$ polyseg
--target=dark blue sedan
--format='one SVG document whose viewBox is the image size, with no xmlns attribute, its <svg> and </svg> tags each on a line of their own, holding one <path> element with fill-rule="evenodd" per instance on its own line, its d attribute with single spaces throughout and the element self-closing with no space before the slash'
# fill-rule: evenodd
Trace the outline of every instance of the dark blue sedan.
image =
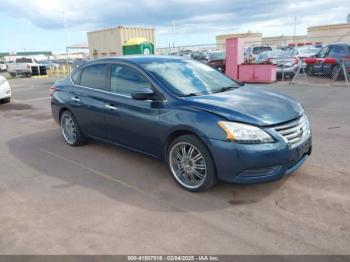
<svg viewBox="0 0 350 262">
<path fill-rule="evenodd" d="M 259 87 L 246 86 L 227 77 L 223 74 L 200 62 L 191 59 L 171 57 L 150 56 L 108 58 L 89 62 L 80 67 L 65 79 L 57 82 L 51 89 L 51 101 L 53 117 L 61 126 L 64 139 L 71 146 L 81 145 L 89 139 L 97 139 L 135 150 L 166 161 L 173 177 L 180 186 L 189 191 L 196 192 L 205 190 L 215 185 L 218 180 L 245 184 L 266 182 L 279 179 L 299 168 L 311 153 L 311 134 L 308 119 L 301 105 L 291 98 Z"/>
</svg>

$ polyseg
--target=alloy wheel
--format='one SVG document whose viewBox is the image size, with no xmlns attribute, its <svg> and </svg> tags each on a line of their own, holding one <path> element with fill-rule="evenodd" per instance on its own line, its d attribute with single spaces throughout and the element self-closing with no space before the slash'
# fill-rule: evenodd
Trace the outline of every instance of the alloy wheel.
<svg viewBox="0 0 350 262">
<path fill-rule="evenodd" d="M 73 116 L 67 115 L 69 114 L 64 114 L 62 117 L 61 122 L 62 132 L 65 139 L 69 144 L 73 144 L 76 142 L 77 136 L 77 129 L 74 121 L 72 117 Z"/>
<path fill-rule="evenodd" d="M 187 188 L 191 189 L 195 189 L 201 186 L 204 182 L 206 178 L 207 174 L 207 168 L 204 157 L 200 151 L 193 145 L 189 143 L 183 142 L 179 142 L 173 146 L 170 152 L 169 157 L 169 162 L 171 171 L 176 180 L 182 185 Z"/>
</svg>

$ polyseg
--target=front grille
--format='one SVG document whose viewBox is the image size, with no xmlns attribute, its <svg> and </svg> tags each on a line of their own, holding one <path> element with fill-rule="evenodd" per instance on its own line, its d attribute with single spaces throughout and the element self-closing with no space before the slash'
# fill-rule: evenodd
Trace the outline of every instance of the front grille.
<svg viewBox="0 0 350 262">
<path fill-rule="evenodd" d="M 307 117 L 304 114 L 302 117 L 298 118 L 298 119 L 285 124 L 280 125 L 273 127 L 272 128 L 277 132 L 287 141 L 289 145 L 293 145 L 298 144 L 306 140 L 310 135 L 310 129 Z"/>
<path fill-rule="evenodd" d="M 266 176 L 273 175 L 279 171 L 281 167 L 282 166 L 269 166 L 271 167 L 253 169 L 249 169 L 244 171 L 239 174 L 240 177 L 249 177 Z"/>
</svg>

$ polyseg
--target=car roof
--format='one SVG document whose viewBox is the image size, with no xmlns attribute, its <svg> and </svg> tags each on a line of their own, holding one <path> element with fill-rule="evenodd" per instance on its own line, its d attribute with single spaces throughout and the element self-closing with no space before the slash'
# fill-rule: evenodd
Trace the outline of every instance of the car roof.
<svg viewBox="0 0 350 262">
<path fill-rule="evenodd" d="M 336 43 L 332 44 L 327 45 L 329 46 L 349 46 L 349 44 L 347 43 Z"/>
<path fill-rule="evenodd" d="M 88 64 L 98 62 L 111 62 L 116 61 L 114 62 L 120 61 L 124 61 L 137 64 L 149 63 L 153 63 L 155 62 L 159 63 L 173 61 L 186 60 L 191 59 L 187 57 L 169 56 L 165 56 L 151 55 L 147 56 L 143 55 L 129 55 L 127 56 L 121 56 L 104 58 L 92 60 L 87 63 Z"/>
</svg>

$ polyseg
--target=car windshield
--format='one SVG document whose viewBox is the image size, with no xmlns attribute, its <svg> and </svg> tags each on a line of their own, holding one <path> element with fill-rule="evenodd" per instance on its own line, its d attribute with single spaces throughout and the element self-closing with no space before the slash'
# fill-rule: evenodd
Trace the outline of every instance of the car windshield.
<svg viewBox="0 0 350 262">
<path fill-rule="evenodd" d="M 214 53 L 210 53 L 208 54 L 209 60 L 223 60 L 224 58 L 224 53 L 222 52 L 218 52 Z"/>
<path fill-rule="evenodd" d="M 253 48 L 252 53 L 256 55 L 261 53 L 265 51 L 271 51 L 272 49 L 271 47 L 267 46 L 262 46 L 260 47 L 255 47 Z"/>
<path fill-rule="evenodd" d="M 268 58 L 282 59 L 287 58 L 291 58 L 289 54 L 280 50 L 275 50 L 277 51 L 273 51 L 267 52 L 265 53 Z"/>
<path fill-rule="evenodd" d="M 315 54 L 320 50 L 317 48 L 301 48 L 303 49 L 298 49 L 299 53 L 308 54 Z"/>
<path fill-rule="evenodd" d="M 171 91 L 178 96 L 186 96 L 208 94 L 214 93 L 227 90 L 229 88 L 238 88 L 239 84 L 224 75 L 216 70 L 200 62 L 193 60 L 173 60 L 160 63 L 158 62 L 144 64 L 144 67 L 151 73 Z"/>
</svg>

